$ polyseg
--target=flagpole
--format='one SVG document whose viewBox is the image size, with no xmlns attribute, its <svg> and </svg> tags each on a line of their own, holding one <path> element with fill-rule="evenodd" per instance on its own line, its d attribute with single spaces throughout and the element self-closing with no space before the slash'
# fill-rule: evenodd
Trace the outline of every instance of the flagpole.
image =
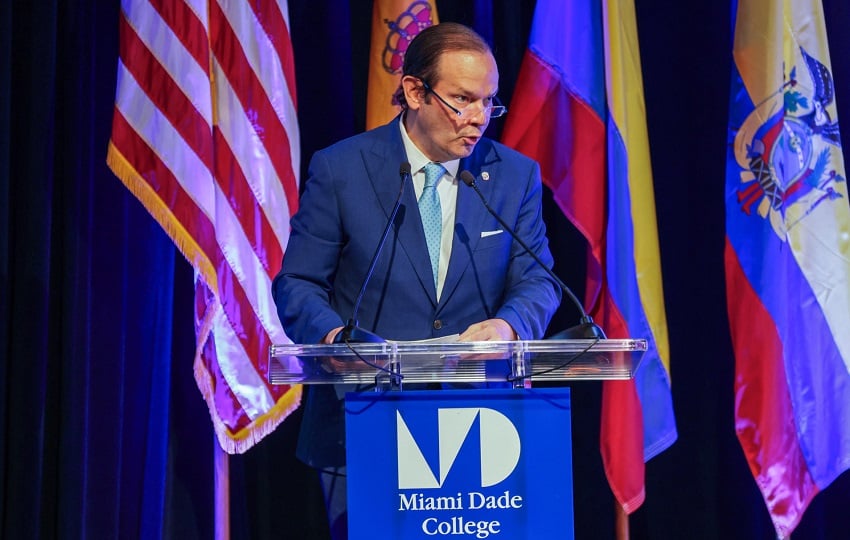
<svg viewBox="0 0 850 540">
<path fill-rule="evenodd" d="M 629 540 L 629 518 L 623 507 L 615 500 L 614 502 L 615 506 L 615 535 L 617 540 Z"/>
<path fill-rule="evenodd" d="M 217 439 L 213 436 L 214 470 L 214 536 L 215 540 L 230 540 L 230 497 L 229 474 L 229 456 L 221 447 Z"/>
</svg>

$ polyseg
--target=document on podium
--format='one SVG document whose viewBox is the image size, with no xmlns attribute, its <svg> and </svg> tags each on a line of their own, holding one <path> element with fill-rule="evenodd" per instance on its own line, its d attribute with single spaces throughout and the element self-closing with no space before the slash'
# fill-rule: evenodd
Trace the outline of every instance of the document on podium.
<svg viewBox="0 0 850 540">
<path fill-rule="evenodd" d="M 446 343 L 455 343 L 459 342 L 459 334 L 452 334 L 450 335 L 434 338 L 430 338 L 419 340 L 412 340 L 402 341 L 392 340 L 388 340 L 389 343 L 404 344 L 423 344 Z"/>
</svg>

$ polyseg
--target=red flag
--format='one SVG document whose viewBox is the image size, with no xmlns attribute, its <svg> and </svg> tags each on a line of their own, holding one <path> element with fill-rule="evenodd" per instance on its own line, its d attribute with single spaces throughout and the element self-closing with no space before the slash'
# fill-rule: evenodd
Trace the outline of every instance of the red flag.
<svg viewBox="0 0 850 540">
<path fill-rule="evenodd" d="M 107 161 L 111 169 L 163 227 L 196 270 L 196 381 L 206 400 L 221 447 L 229 453 L 242 453 L 274 428 L 300 403 L 301 387 L 271 386 L 267 377 L 269 345 L 288 341 L 278 321 L 270 289 L 289 236 L 289 217 L 297 208 L 300 152 L 296 113 L 295 79 L 286 0 L 219 3 L 200 0 L 177 2 L 153 0 L 124 2 L 120 24 L 120 47 L 115 108 Z"/>
</svg>

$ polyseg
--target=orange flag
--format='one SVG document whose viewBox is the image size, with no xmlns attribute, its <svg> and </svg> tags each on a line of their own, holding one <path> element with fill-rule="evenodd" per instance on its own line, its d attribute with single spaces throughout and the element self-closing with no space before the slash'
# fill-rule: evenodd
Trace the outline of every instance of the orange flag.
<svg viewBox="0 0 850 540">
<path fill-rule="evenodd" d="M 370 129 L 387 123 L 400 112 L 401 108 L 393 103 L 393 96 L 399 85 L 405 53 L 409 44 L 421 30 L 439 22 L 434 0 L 376 0 L 373 5 L 372 32 L 367 102 L 366 129 Z"/>
</svg>

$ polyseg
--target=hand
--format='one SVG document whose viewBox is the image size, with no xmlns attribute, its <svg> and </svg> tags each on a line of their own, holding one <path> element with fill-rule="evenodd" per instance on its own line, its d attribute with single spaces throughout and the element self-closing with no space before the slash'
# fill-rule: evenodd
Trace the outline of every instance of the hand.
<svg viewBox="0 0 850 540">
<path fill-rule="evenodd" d="M 511 341 L 519 339 L 516 332 L 505 320 L 496 318 L 497 319 L 489 319 L 469 326 L 459 337 L 459 341 Z"/>
<path fill-rule="evenodd" d="M 333 344 L 334 340 L 337 335 L 344 327 L 337 327 L 330 331 L 322 340 L 322 344 Z"/>
</svg>

